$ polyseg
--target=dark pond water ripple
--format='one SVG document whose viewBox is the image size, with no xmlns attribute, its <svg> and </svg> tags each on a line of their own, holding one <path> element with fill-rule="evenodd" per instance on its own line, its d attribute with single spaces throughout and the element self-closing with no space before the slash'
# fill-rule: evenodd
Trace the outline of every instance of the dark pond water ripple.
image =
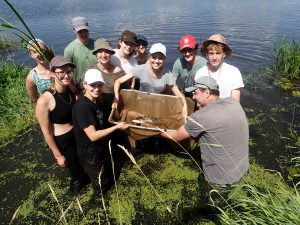
<svg viewBox="0 0 300 225">
<path fill-rule="evenodd" d="M 154 1 L 136 0 L 127 1 L 123 0 L 110 1 L 82 0 L 54 0 L 24 1 L 12 0 L 11 2 L 21 14 L 32 30 L 35 36 L 44 39 L 49 45 L 54 47 L 56 54 L 62 54 L 64 48 L 74 37 L 71 28 L 71 19 L 76 16 L 87 16 L 91 29 L 91 36 L 95 38 L 106 37 L 115 45 L 122 30 L 129 29 L 137 33 L 146 35 L 150 43 L 161 42 L 167 46 L 168 64 L 169 69 L 179 55 L 177 48 L 180 37 L 187 33 L 193 34 L 199 42 L 205 39 L 212 34 L 217 33 L 224 34 L 233 50 L 233 55 L 227 61 L 237 66 L 244 73 L 261 66 L 272 63 L 274 59 L 274 50 L 285 35 L 288 41 L 294 40 L 300 43 L 300 19 L 299 14 L 300 0 L 254 0 L 250 1 L 244 0 L 200 0 L 175 1 L 159 0 Z M 0 15 L 15 24 L 19 24 L 11 10 L 1 0 L 0 7 Z M 19 63 L 32 64 L 31 60 L 23 51 L 15 54 Z"/>
</svg>

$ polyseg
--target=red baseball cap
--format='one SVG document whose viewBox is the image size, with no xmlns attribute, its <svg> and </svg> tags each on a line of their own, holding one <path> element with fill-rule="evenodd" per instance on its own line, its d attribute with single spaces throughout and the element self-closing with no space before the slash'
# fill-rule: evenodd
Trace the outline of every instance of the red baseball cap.
<svg viewBox="0 0 300 225">
<path fill-rule="evenodd" d="M 187 34 L 183 36 L 180 40 L 179 47 L 178 46 L 179 51 L 180 51 L 185 48 L 188 48 L 195 49 L 195 48 L 197 44 L 197 43 L 194 36 L 192 35 Z"/>
</svg>

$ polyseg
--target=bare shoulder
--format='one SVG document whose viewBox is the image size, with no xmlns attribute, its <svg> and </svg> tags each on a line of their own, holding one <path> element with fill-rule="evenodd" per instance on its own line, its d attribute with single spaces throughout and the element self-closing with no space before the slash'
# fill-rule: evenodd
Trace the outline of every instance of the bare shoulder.
<svg viewBox="0 0 300 225">
<path fill-rule="evenodd" d="M 34 82 L 32 74 L 32 70 L 27 74 L 26 81 L 29 82 Z"/>
<path fill-rule="evenodd" d="M 114 71 L 114 73 L 118 73 L 124 70 L 119 66 L 115 66 Z"/>
<path fill-rule="evenodd" d="M 56 103 L 55 102 L 53 95 L 48 91 L 47 91 L 41 95 L 38 99 L 36 106 L 36 111 L 43 111 L 48 110 L 46 111 L 53 109 L 54 107 L 52 106 Z"/>
</svg>

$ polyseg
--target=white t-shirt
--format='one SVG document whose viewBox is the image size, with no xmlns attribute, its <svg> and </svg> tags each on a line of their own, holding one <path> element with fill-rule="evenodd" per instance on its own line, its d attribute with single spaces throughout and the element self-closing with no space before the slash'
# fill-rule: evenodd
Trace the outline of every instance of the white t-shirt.
<svg viewBox="0 0 300 225">
<path fill-rule="evenodd" d="M 232 90 L 244 87 L 242 76 L 238 68 L 235 67 L 224 62 L 223 61 L 223 65 L 215 72 L 208 71 L 208 69 L 207 65 L 204 66 L 197 71 L 195 75 L 195 81 L 199 78 L 203 76 L 210 76 L 216 80 L 219 87 L 220 94 L 220 98 L 224 98 L 229 97 L 231 96 L 231 92 Z"/>
<path fill-rule="evenodd" d="M 132 56 L 127 60 L 121 59 L 119 55 L 118 56 L 117 51 L 115 48 L 114 51 L 116 52 L 113 56 L 112 54 L 111 61 L 112 65 L 121 67 L 126 73 L 126 74 L 130 72 L 132 68 L 138 65 L 138 63 L 136 59 Z"/>
</svg>

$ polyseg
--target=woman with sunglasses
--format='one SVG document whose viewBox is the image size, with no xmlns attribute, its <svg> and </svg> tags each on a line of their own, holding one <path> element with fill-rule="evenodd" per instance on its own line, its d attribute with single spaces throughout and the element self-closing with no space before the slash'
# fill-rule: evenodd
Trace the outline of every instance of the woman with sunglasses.
<svg viewBox="0 0 300 225">
<path fill-rule="evenodd" d="M 134 68 L 128 73 L 124 76 L 120 78 L 115 81 L 114 86 L 115 99 L 112 107 L 116 109 L 119 98 L 119 93 L 120 85 L 128 80 L 132 78 L 136 78 L 140 80 L 140 86 L 139 90 L 145 92 L 161 94 L 171 92 L 175 95 L 181 98 L 183 102 L 183 113 L 185 117 L 187 114 L 187 107 L 184 95 L 180 91 L 176 85 L 175 79 L 171 72 L 166 71 L 165 67 L 166 57 L 166 47 L 160 43 L 156 43 L 151 46 L 150 51 L 150 56 L 146 64 L 140 65 Z"/>
<path fill-rule="evenodd" d="M 73 78 L 73 72 L 75 65 L 68 61 L 62 56 L 56 56 L 50 61 L 51 81 L 51 88 L 42 95 L 40 97 L 37 102 L 35 112 L 40 126 L 46 142 L 51 150 L 59 166 L 68 169 L 71 175 L 70 188 L 71 192 L 78 193 L 81 189 L 84 186 L 89 182 L 86 174 L 78 162 L 76 144 L 73 131 L 72 118 L 72 110 L 76 101 L 76 97 L 69 87 Z"/>
</svg>

